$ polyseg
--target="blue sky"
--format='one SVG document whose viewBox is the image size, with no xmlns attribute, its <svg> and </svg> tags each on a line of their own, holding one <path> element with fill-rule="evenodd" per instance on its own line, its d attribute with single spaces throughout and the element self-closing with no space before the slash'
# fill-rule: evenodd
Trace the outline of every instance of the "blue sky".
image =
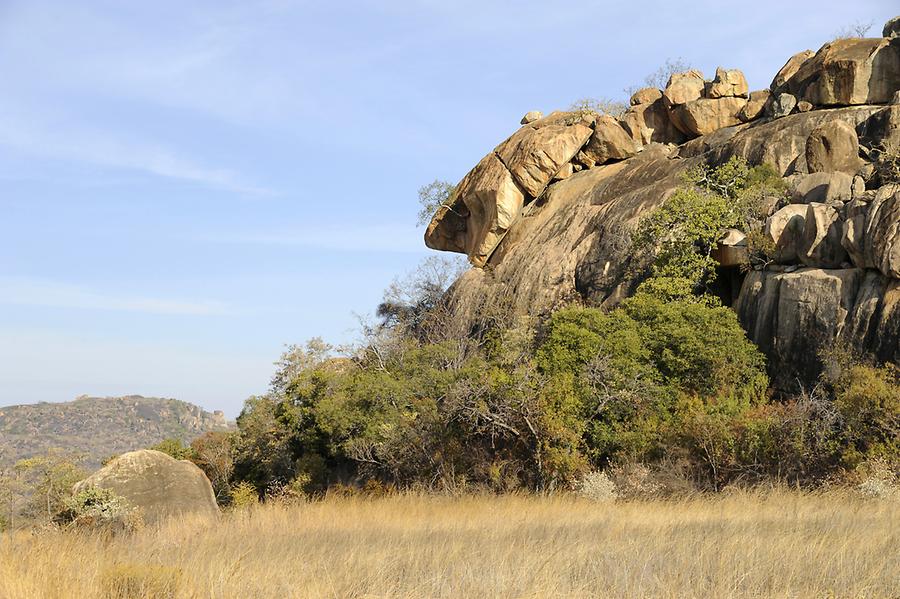
<svg viewBox="0 0 900 599">
<path fill-rule="evenodd" d="M 228 0 L 179 2 L 0 0 L 0 359 L 0 404 L 69 400 L 79 394 L 112 395 L 135 393 L 179 398 L 236 416 L 246 396 L 264 391 L 283 346 L 318 335 L 339 343 L 354 338 L 355 313 L 370 313 L 393 277 L 413 268 L 427 253 L 415 224 L 417 188 L 436 178 L 456 181 L 491 148 L 514 130 L 524 111 L 563 108 L 580 97 L 616 97 L 667 59 L 681 57 L 711 77 L 717 65 L 743 69 L 753 89 L 764 88 L 791 53 L 818 47 L 846 23 L 874 21 L 873 35 L 897 10 L 893 1 L 731 2 L 553 3 L 476 1 L 326 2 Z"/>
</svg>

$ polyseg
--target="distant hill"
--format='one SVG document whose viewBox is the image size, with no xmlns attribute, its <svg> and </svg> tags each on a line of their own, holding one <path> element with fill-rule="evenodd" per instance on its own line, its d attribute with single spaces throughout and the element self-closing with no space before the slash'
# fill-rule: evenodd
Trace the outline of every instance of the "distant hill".
<svg viewBox="0 0 900 599">
<path fill-rule="evenodd" d="M 95 468 L 107 457 L 136 449 L 147 447 L 167 438 L 178 438 L 187 443 L 208 431 L 227 430 L 229 425 L 222 412 L 208 412 L 195 405 L 175 399 L 151 398 L 136 395 L 123 397 L 105 398 L 81 396 L 71 402 L 57 403 L 45 403 L 0 407 L 0 466 L 56 448 L 84 454 L 86 467 Z"/>
</svg>

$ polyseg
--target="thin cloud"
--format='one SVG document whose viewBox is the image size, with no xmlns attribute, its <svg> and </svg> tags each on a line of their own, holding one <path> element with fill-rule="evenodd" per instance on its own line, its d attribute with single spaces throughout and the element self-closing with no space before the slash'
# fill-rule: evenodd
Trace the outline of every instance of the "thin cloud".
<svg viewBox="0 0 900 599">
<path fill-rule="evenodd" d="M 103 167 L 137 171 L 160 177 L 174 179 L 232 192 L 253 195 L 273 195 L 272 190 L 243 183 L 238 176 L 230 170 L 206 167 L 180 155 L 175 151 L 160 145 L 131 142 L 112 138 L 102 132 L 78 128 L 53 126 L 41 123 L 36 119 L 13 113 L 4 106 L 5 117 L 0 120 L 0 144 L 28 154 L 49 158 L 90 164 Z"/>
<path fill-rule="evenodd" d="M 130 312 L 167 315 L 218 316 L 229 314 L 230 310 L 222 302 L 203 300 L 187 300 L 150 297 L 118 296 L 97 291 L 86 287 L 48 280 L 19 277 L 0 277 L 0 304 L 7 304 L 40 307 Z"/>
</svg>

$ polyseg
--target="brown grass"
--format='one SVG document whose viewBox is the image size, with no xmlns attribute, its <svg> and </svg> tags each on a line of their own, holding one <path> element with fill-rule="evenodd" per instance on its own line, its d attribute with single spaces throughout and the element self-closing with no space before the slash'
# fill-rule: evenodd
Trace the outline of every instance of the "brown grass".
<svg viewBox="0 0 900 599">
<path fill-rule="evenodd" d="M 454 498 L 402 496 L 379 499 L 338 499 L 292 506 L 271 505 L 225 515 L 219 523 L 186 520 L 110 539 L 70 531 L 0 537 L 0 598 L 186 597 L 195 598 L 336 597 L 900 597 L 900 502 L 859 498 L 848 493 L 808 494 L 782 491 L 743 492 L 675 501 L 591 503 L 571 497 L 476 497 Z"/>
</svg>

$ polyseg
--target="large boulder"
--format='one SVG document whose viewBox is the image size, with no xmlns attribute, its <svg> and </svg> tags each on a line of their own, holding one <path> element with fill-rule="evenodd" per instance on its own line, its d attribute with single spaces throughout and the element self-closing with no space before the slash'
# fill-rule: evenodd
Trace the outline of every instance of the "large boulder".
<svg viewBox="0 0 900 599">
<path fill-rule="evenodd" d="M 749 93 L 749 99 L 738 114 L 738 118 L 744 122 L 748 122 L 754 120 L 763 116 L 766 105 L 770 101 L 771 93 L 769 90 L 760 90 Z"/>
<path fill-rule="evenodd" d="M 674 112 L 678 117 L 674 120 L 684 133 L 694 136 L 708 135 L 719 129 L 736 125 L 742 122 L 738 116 L 747 102 L 746 98 L 736 97 L 720 97 L 715 99 L 709 98 L 703 98 L 691 101 L 679 106 L 675 107 Z"/>
<path fill-rule="evenodd" d="M 868 207 L 863 238 L 865 265 L 871 268 L 878 268 L 884 275 L 900 280 L 900 185 L 889 185 L 878 190 Z"/>
<path fill-rule="evenodd" d="M 805 50 L 792 56 L 778 72 L 770 85 L 770 89 L 773 94 L 777 94 L 782 92 L 788 87 L 788 83 L 795 75 L 803 64 L 816 55 L 812 50 Z"/>
<path fill-rule="evenodd" d="M 426 245 L 431 248 L 466 253 L 473 265 L 482 266 L 502 239 L 508 229 L 519 216 L 526 198 L 509 171 L 495 154 L 489 154 L 482 159 L 475 168 L 466 175 L 456 188 L 455 201 L 452 206 L 443 206 L 434 217 L 425 234 Z"/>
<path fill-rule="evenodd" d="M 594 124 L 594 131 L 586 145 L 577 155 L 579 161 L 589 168 L 613 160 L 620 160 L 632 156 L 636 153 L 635 142 L 623 128 L 616 119 L 604 115 L 598 117 Z"/>
<path fill-rule="evenodd" d="M 642 102 L 631 106 L 621 118 L 620 123 L 635 143 L 641 146 L 653 143 L 670 143 L 679 144 L 684 142 L 686 136 L 675 126 L 670 117 L 669 110 L 664 99 L 660 96 L 651 102 Z M 647 94 L 648 99 L 651 94 Z"/>
<path fill-rule="evenodd" d="M 629 104 L 633 106 L 645 104 L 650 104 L 662 98 L 662 91 L 654 87 L 648 87 L 646 88 L 642 88 L 634 92 L 630 98 Z"/>
<path fill-rule="evenodd" d="M 852 198 L 854 177 L 844 172 L 817 172 L 807 175 L 800 175 L 793 178 L 792 192 L 792 203 L 820 203 L 847 202 Z"/>
<path fill-rule="evenodd" d="M 696 70 L 690 70 L 685 72 L 672 74 L 663 93 L 663 97 L 670 107 L 686 103 L 701 98 L 705 88 L 705 82 L 702 73 Z"/>
<path fill-rule="evenodd" d="M 466 253 L 474 266 L 483 266 L 511 226 L 520 216 L 524 205 L 541 194 L 552 181 L 565 174 L 564 168 L 593 134 L 592 124 L 596 117 L 587 114 L 555 112 L 522 127 L 478 163 L 456 187 L 453 202 L 439 208 L 426 230 L 424 243 L 432 249 Z"/>
<path fill-rule="evenodd" d="M 855 128 L 842 121 L 829 121 L 816 128 L 810 135 L 807 141 L 805 155 L 809 172 L 828 172 L 839 171 L 854 174 L 862 167 L 863 163 L 859 156 L 859 141 Z"/>
<path fill-rule="evenodd" d="M 791 204 L 780 209 L 768 218 L 764 227 L 764 232 L 774 249 L 774 258 L 777 262 L 788 264 L 796 262 L 799 258 L 803 241 L 807 209 L 805 205 Z"/>
<path fill-rule="evenodd" d="M 708 84 L 706 88 L 706 97 L 711 98 L 738 97 L 747 97 L 749 89 L 747 81 L 742 71 L 735 69 L 725 69 L 719 66 L 716 71 L 716 75 L 713 81 Z"/>
<path fill-rule="evenodd" d="M 523 127 L 495 149 L 495 153 L 513 176 L 517 184 L 532 198 L 538 197 L 564 163 L 570 161 L 590 137 L 593 132 L 588 122 L 576 115 L 571 116 L 552 114 Z"/>
<path fill-rule="evenodd" d="M 786 80 L 784 87 L 799 100 L 805 100 L 816 106 L 882 104 L 890 101 L 895 91 L 900 88 L 900 45 L 884 38 L 847 38 L 836 40 L 825 45 L 811 58 L 803 62 L 794 74 Z"/>
<path fill-rule="evenodd" d="M 807 210 L 804 222 L 804 232 L 802 245 L 797 255 L 803 264 L 821 268 L 839 268 L 848 262 L 848 256 L 841 243 L 843 229 L 840 212 L 833 206 L 819 203 L 811 203 L 807 205 Z"/>
<path fill-rule="evenodd" d="M 77 493 L 91 487 L 108 489 L 127 500 L 131 506 L 138 508 L 145 523 L 154 524 L 174 516 L 193 515 L 216 517 L 219 513 L 211 484 L 201 469 L 191 462 L 184 460 L 176 460 L 167 454 L 153 450 L 139 450 L 120 455 L 98 471 L 74 485 L 73 491 Z"/>
<path fill-rule="evenodd" d="M 774 118 L 780 118 L 790 115 L 797 105 L 797 101 L 796 97 L 788 93 L 779 93 L 772 96 L 770 101 L 771 113 Z"/>
</svg>

